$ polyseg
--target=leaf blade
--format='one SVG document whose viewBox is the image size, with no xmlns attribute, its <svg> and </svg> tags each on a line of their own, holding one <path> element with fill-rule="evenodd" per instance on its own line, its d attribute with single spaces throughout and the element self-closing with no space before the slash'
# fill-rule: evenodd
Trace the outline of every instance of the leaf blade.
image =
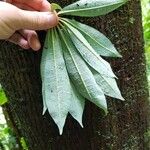
<svg viewBox="0 0 150 150">
<path fill-rule="evenodd" d="M 43 58 L 42 62 L 44 66 L 40 65 L 45 68 L 43 68 L 44 72 L 43 71 L 44 85 L 44 90 L 45 96 L 43 97 L 45 100 L 46 105 L 50 114 L 57 125 L 61 135 L 62 133 L 66 118 L 69 110 L 71 95 L 70 88 L 70 84 L 69 79 L 65 65 L 64 59 L 63 58 L 62 51 L 59 40 L 57 34 L 54 34 L 54 32 L 49 30 L 49 35 L 48 40 L 50 40 L 47 51 L 45 52 L 46 54 L 46 58 Z"/>
<path fill-rule="evenodd" d="M 61 33 L 62 38 L 64 42 L 63 44 L 65 48 L 64 53 L 65 60 L 68 72 L 76 88 L 82 96 L 88 99 L 99 107 L 102 108 L 107 114 L 107 103 L 104 94 L 100 88 L 98 86 L 93 76 L 93 75 L 89 69 L 86 64 L 81 57 L 77 52 L 75 47 L 65 32 L 60 31 Z"/>
<path fill-rule="evenodd" d="M 126 0 L 106 0 L 108 1 L 104 0 L 80 0 L 76 2 L 63 8 L 62 11 L 59 12 L 59 14 L 64 15 L 81 16 L 87 17 L 91 17 L 103 15 L 108 13 L 116 9 L 128 1 Z"/>
<path fill-rule="evenodd" d="M 74 20 L 62 18 L 63 20 L 68 22 L 69 23 L 81 32 L 85 38 L 90 44 L 97 53 L 102 56 L 111 57 L 122 57 L 118 52 L 114 46 L 108 38 L 97 30 L 92 27 L 89 26 L 81 23 Z"/>
<path fill-rule="evenodd" d="M 115 98 L 119 99 L 124 101 L 124 98 L 122 96 L 118 86 L 115 79 L 113 78 L 108 77 L 104 76 L 102 76 L 98 73 L 92 69 L 92 72 L 97 83 L 101 88 L 105 95 Z"/>
<path fill-rule="evenodd" d="M 40 68 L 41 70 L 40 69 L 41 73 L 42 87 L 42 92 L 43 106 L 43 113 L 42 114 L 44 115 L 47 109 L 46 103 L 45 100 L 46 102 L 45 97 L 45 78 L 44 77 L 45 73 L 44 75 L 45 68 L 44 70 L 46 63 L 46 62 L 45 58 L 48 58 L 46 57 L 47 55 L 48 41 L 48 34 L 47 32 L 44 44 L 43 49 L 42 55 Z M 43 61 L 44 59 L 45 61 Z"/>
<path fill-rule="evenodd" d="M 83 127 L 82 118 L 85 105 L 85 100 L 78 92 L 75 88 L 73 84 L 71 84 L 72 88 L 72 99 L 70 107 L 69 112 L 73 117 L 75 119 L 76 119 L 81 126 L 82 127 Z"/>
<path fill-rule="evenodd" d="M 73 42 L 78 51 L 82 56 L 87 63 L 94 69 L 101 74 L 107 76 L 112 77 L 116 77 L 111 68 L 110 64 L 100 57 L 87 41 L 79 31 L 72 26 L 67 23 L 63 21 L 63 22 L 66 26 L 71 38 L 71 39 Z"/>
</svg>

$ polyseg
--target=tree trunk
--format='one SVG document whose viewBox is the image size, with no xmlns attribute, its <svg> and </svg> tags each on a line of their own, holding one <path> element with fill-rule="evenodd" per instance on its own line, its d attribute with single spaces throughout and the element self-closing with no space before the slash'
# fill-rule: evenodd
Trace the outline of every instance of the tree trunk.
<svg viewBox="0 0 150 150">
<path fill-rule="evenodd" d="M 108 98 L 109 112 L 108 116 L 103 116 L 101 110 L 92 104 L 87 102 L 83 120 L 84 124 L 83 130 L 74 119 L 68 116 L 63 135 L 59 137 L 58 129 L 48 113 L 44 116 L 42 116 L 42 100 L 41 89 L 40 64 L 41 52 L 25 51 L 14 45 L 1 40 L 0 45 L 0 81 L 4 89 L 9 100 L 8 110 L 11 115 L 16 128 L 20 135 L 26 139 L 30 150 L 107 150 L 148 150 L 148 107 L 148 89 L 146 76 L 145 57 L 144 57 L 142 28 L 140 0 L 130 0 L 127 5 L 114 12 L 102 17 L 97 17 L 93 19 L 89 18 L 88 19 L 78 18 L 81 21 L 96 28 L 108 36 L 118 49 L 123 56 L 123 59 L 109 59 L 118 78 L 119 86 L 126 101 L 124 102 Z M 74 1 L 70 0 L 54 0 L 62 5 L 66 5 Z M 44 41 L 45 32 L 40 34 L 41 41 Z"/>
</svg>

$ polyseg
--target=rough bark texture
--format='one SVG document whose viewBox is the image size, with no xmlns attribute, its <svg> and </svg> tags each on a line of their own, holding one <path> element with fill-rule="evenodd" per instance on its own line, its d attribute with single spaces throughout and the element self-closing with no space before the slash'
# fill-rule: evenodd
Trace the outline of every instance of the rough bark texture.
<svg viewBox="0 0 150 150">
<path fill-rule="evenodd" d="M 116 11 L 103 17 L 84 19 L 78 18 L 83 22 L 97 28 L 110 38 L 123 56 L 123 59 L 110 59 L 113 68 L 119 78 L 118 82 L 126 102 L 123 102 L 112 99 L 108 99 L 109 109 L 109 114 L 105 117 L 97 107 L 90 103 L 86 102 L 86 109 L 84 115 L 84 130 L 79 126 L 76 121 L 69 116 L 62 136 L 59 136 L 58 129 L 49 115 L 42 116 L 42 99 L 41 90 L 40 67 L 41 52 L 25 51 L 14 45 L 3 41 L 0 42 L 0 81 L 9 99 L 8 109 L 11 114 L 15 126 L 21 135 L 26 138 L 29 146 L 29 150 L 110 150 L 140 150 L 149 149 L 145 141 L 148 130 L 148 124 L 147 120 L 148 112 L 148 92 L 146 74 L 142 32 L 141 15 L 140 0 L 131 0 L 128 4 Z M 56 0 L 55 2 L 61 3 L 63 6 L 74 1 L 69 0 Z M 44 33 L 42 33 L 41 40 L 44 41 Z"/>
</svg>

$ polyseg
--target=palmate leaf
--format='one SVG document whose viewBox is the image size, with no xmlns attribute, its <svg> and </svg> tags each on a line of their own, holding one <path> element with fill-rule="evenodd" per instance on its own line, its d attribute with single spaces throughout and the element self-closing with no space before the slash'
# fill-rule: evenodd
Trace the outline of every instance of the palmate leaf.
<svg viewBox="0 0 150 150">
<path fill-rule="evenodd" d="M 84 61 L 78 53 L 70 38 L 69 39 L 69 34 L 66 34 L 66 32 L 59 30 L 61 34 L 63 41 L 62 43 L 64 48 L 63 50 L 66 64 L 69 75 L 74 84 L 76 88 L 80 93 L 81 95 L 89 100 L 105 111 L 106 114 L 107 112 L 107 105 L 105 97 L 103 92 L 97 84 L 92 73 L 89 69 Z"/>
<path fill-rule="evenodd" d="M 78 16 L 91 17 L 103 15 L 108 13 L 116 9 L 122 5 L 126 2 L 128 1 L 126 0 L 80 0 L 76 2 L 63 8 L 62 11 L 59 12 L 60 15 L 67 15 Z"/>
<path fill-rule="evenodd" d="M 41 67 L 42 73 L 41 72 L 43 83 L 43 98 L 45 102 L 45 107 L 49 109 L 48 110 L 50 114 L 59 128 L 60 134 L 62 134 L 62 132 L 65 122 L 67 115 L 69 111 L 71 96 L 71 88 L 70 83 L 65 64 L 62 53 L 62 51 L 59 39 L 57 35 L 55 34 L 53 30 L 49 30 L 48 33 L 47 37 L 48 41 L 48 46 L 47 44 L 45 45 L 49 47 L 45 47 L 41 63 Z"/>
<path fill-rule="evenodd" d="M 97 30 L 89 26 L 78 22 L 74 20 L 62 18 L 61 19 L 69 23 L 81 32 L 82 34 L 90 44 L 97 53 L 102 56 L 111 57 L 122 57 L 118 52 L 114 46 L 108 38 Z"/>
<path fill-rule="evenodd" d="M 44 108 L 43 109 L 43 114 L 48 110 L 53 119 L 57 125 L 61 135 L 62 133 L 66 118 L 69 112 L 77 121 L 83 128 L 82 119 L 85 103 L 85 98 L 89 100 L 96 105 L 101 108 L 107 113 L 107 104 L 106 100 L 105 95 L 119 99 L 124 100 L 120 92 L 115 79 L 115 76 L 111 68 L 110 64 L 100 57 L 99 55 L 110 57 L 121 57 L 109 39 L 105 37 L 102 33 L 91 27 L 75 21 L 69 19 L 61 18 L 62 15 L 86 16 L 86 17 L 103 15 L 112 11 L 120 6 L 128 0 L 80 0 L 75 3 L 68 6 L 62 9 L 58 4 L 52 4 L 52 9 L 53 11 L 58 9 L 62 11 L 58 12 L 60 22 L 58 26 L 48 31 L 45 42 L 42 55 L 41 66 L 42 90 Z"/>
<path fill-rule="evenodd" d="M 100 57 L 96 52 L 91 46 L 88 42 L 78 30 L 66 22 L 64 20 L 63 22 L 67 27 L 69 30 L 68 29 L 71 38 L 74 44 L 79 52 L 88 64 L 94 69 L 101 74 L 107 76 L 112 77 L 116 77 L 113 72 L 110 66 L 110 64 Z"/>
</svg>

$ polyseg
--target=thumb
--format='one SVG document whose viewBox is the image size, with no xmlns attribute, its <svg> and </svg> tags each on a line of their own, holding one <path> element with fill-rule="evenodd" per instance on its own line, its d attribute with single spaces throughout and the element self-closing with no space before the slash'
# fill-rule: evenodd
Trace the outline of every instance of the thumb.
<svg viewBox="0 0 150 150">
<path fill-rule="evenodd" d="M 40 12 L 32 11 L 20 10 L 20 18 L 18 22 L 17 23 L 17 28 L 18 30 L 21 29 L 39 30 L 43 30 L 51 28 L 57 25 L 58 21 L 58 17 L 56 13 L 50 12 Z"/>
</svg>

